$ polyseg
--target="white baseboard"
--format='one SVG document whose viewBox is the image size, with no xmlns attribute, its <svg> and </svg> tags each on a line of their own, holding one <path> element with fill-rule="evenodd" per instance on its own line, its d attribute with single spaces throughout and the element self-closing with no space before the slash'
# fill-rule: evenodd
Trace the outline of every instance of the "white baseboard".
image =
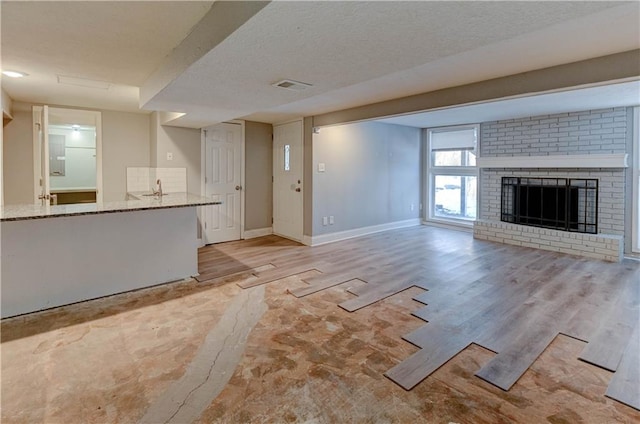
<svg viewBox="0 0 640 424">
<path fill-rule="evenodd" d="M 301 243 L 307 246 L 313 246 L 312 241 L 313 243 L 313 238 L 312 236 L 304 235 L 303 236 Z"/>
<path fill-rule="evenodd" d="M 251 230 L 245 230 L 244 233 L 244 239 L 250 239 L 264 236 L 273 234 L 273 230 L 272 227 L 266 227 L 268 228 L 263 228 Z"/>
<path fill-rule="evenodd" d="M 309 237 L 310 236 L 305 236 L 303 243 L 312 246 L 317 246 L 338 241 L 349 239 L 375 233 L 379 232 L 408 227 L 417 226 L 421 224 L 421 220 L 418 218 L 406 220 L 360 228 L 333 233 Z"/>
</svg>

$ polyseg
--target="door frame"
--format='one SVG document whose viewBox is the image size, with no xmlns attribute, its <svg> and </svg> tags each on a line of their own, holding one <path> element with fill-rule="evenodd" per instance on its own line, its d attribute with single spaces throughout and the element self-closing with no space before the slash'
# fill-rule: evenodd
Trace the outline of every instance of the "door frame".
<svg viewBox="0 0 640 424">
<path fill-rule="evenodd" d="M 242 188 L 240 195 L 240 239 L 244 239 L 245 229 L 245 194 L 246 190 L 245 183 L 245 120 L 231 120 L 201 128 L 201 164 L 200 187 L 200 196 L 206 196 L 206 184 L 205 180 L 207 168 L 206 167 L 206 135 L 205 131 L 209 128 L 221 124 L 239 124 L 241 128 L 241 142 L 240 173 L 240 184 Z M 198 238 L 199 247 L 203 247 L 205 244 L 204 230 L 205 220 L 205 214 L 202 212 L 204 207 L 198 207 L 197 212 L 199 225 L 198 228 Z"/>
<path fill-rule="evenodd" d="M 632 145 L 632 168 L 631 172 L 633 181 L 631 185 L 632 189 L 631 199 L 632 205 L 631 234 L 631 252 L 636 254 L 640 253 L 640 127 L 640 106 L 633 107 L 633 116 L 632 120 L 633 124 Z"/>
<path fill-rule="evenodd" d="M 49 110 L 54 109 L 57 111 L 62 111 L 66 110 L 73 111 L 81 111 L 84 113 L 91 114 L 95 117 L 96 135 L 96 202 L 100 204 L 103 200 L 103 165 L 102 160 L 103 156 L 102 147 L 102 113 L 99 111 L 73 108 L 51 107 L 47 105 Z M 34 203 L 40 203 L 39 195 L 41 194 L 40 175 L 41 160 L 40 153 L 40 143 L 36 126 L 38 124 L 43 125 L 40 121 L 40 115 L 45 105 L 32 106 L 32 136 L 33 158 L 33 189 Z"/>
<path fill-rule="evenodd" d="M 306 245 L 310 245 L 305 234 L 304 220 L 305 216 L 305 198 L 306 194 L 305 185 L 306 178 L 305 177 L 305 158 L 304 154 L 305 148 L 305 132 L 304 117 L 299 117 L 297 118 L 273 124 L 272 123 L 273 133 L 275 133 L 275 127 L 296 122 L 301 122 L 301 143 L 300 147 L 301 151 L 301 185 L 302 189 L 301 208 L 301 236 L 299 240 L 292 238 L 290 239 Z M 275 162 L 275 134 L 272 138 L 272 180 L 274 181 L 276 163 Z M 275 219 L 275 198 L 276 193 L 274 188 L 272 191 L 272 200 L 273 206 L 272 215 Z M 290 238 L 280 234 L 279 237 Z M 272 223 L 272 233 L 274 227 Z"/>
</svg>

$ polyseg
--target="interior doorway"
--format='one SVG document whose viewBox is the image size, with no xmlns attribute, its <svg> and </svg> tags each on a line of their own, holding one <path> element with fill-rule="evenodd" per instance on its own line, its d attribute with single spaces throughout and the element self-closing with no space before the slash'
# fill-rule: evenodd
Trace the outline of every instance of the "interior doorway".
<svg viewBox="0 0 640 424">
<path fill-rule="evenodd" d="M 46 106 L 33 106 L 34 174 L 34 204 L 59 204 L 94 203 L 102 201 L 102 157 L 101 112 L 73 109 L 53 108 Z"/>
</svg>

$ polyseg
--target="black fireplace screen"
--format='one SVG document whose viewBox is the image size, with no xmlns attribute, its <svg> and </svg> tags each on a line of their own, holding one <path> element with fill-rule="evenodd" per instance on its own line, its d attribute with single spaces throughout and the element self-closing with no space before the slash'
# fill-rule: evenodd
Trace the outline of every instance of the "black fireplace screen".
<svg viewBox="0 0 640 424">
<path fill-rule="evenodd" d="M 501 220 L 505 222 L 576 232 L 597 234 L 598 188 L 598 179 L 541 178 L 503 177 L 502 182 L 501 207 Z"/>
</svg>

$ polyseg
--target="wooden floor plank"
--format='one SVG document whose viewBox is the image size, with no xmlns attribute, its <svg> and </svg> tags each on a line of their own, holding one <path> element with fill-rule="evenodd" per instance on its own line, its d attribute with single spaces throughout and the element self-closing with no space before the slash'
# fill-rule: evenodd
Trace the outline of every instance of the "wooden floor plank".
<svg viewBox="0 0 640 424">
<path fill-rule="evenodd" d="M 454 332 L 449 329 L 432 325 L 428 327 L 430 333 L 424 336 L 431 340 L 434 349 L 422 349 L 412 355 L 408 358 L 386 372 L 385 375 L 406 390 L 410 390 L 464 349 L 469 345 L 468 335 Z"/>
<path fill-rule="evenodd" d="M 370 267 L 359 269 L 357 278 L 368 283 L 364 286 L 348 288 L 348 292 L 360 296 L 371 293 L 374 290 L 379 290 L 383 287 L 392 284 L 397 284 L 401 281 L 415 280 L 417 285 L 427 285 L 426 281 L 423 277 L 425 273 L 425 267 L 414 259 L 405 259 L 403 261 L 392 263 L 376 268 Z"/>
<path fill-rule="evenodd" d="M 336 273 L 334 272 L 330 272 L 303 280 L 310 285 L 307 287 L 301 287 L 290 291 L 290 293 L 297 297 L 303 297 L 323 290 L 358 278 L 360 271 L 356 270 L 345 271 Z"/>
<path fill-rule="evenodd" d="M 640 311 L 639 307 L 640 297 L 640 284 L 638 284 L 640 273 L 634 272 L 628 280 L 620 282 L 625 287 L 620 292 L 618 300 L 610 310 L 593 336 L 589 338 L 589 342 L 579 357 L 583 361 L 590 363 L 611 371 L 615 371 L 620 361 L 625 347 L 636 326 L 640 320 Z"/>
<path fill-rule="evenodd" d="M 605 264 L 593 261 L 580 272 L 582 284 L 589 282 L 594 285 L 595 290 L 574 308 L 574 314 L 560 330 L 562 334 L 587 342 L 594 337 L 603 320 L 615 305 L 619 297 L 621 282 L 627 280 L 633 271 L 627 267 L 616 264 Z M 611 271 L 607 272 L 608 267 Z"/>
<path fill-rule="evenodd" d="M 640 411 L 640 324 L 635 327 L 633 333 L 625 350 L 619 365 L 611 380 L 605 395 L 634 408 Z"/>
<path fill-rule="evenodd" d="M 340 307 L 350 312 L 357 310 L 377 302 L 385 298 L 389 297 L 414 286 L 420 286 L 425 284 L 425 282 L 418 279 L 411 279 L 407 280 L 400 280 L 384 285 L 379 285 L 368 292 L 362 295 L 339 304 Z"/>
<path fill-rule="evenodd" d="M 257 274 L 255 279 L 251 280 L 247 280 L 237 284 L 242 288 L 249 288 L 254 287 L 272 282 L 295 275 L 303 273 L 308 271 L 315 270 L 322 272 L 327 265 L 321 262 L 316 263 L 306 263 L 284 268 L 274 268 Z"/>
<path fill-rule="evenodd" d="M 475 375 L 492 384 L 506 391 L 510 389 L 555 338 L 558 332 L 551 328 L 541 329 L 538 334 L 521 339 L 515 339 L 510 346 L 502 351 L 480 369 Z"/>
</svg>

